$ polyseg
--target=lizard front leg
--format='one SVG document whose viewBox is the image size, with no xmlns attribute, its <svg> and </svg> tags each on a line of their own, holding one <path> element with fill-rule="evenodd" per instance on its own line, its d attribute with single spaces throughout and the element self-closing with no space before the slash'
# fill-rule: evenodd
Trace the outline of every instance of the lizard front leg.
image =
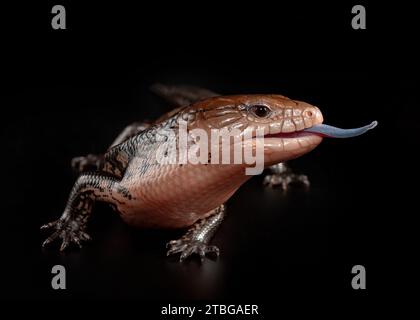
<svg viewBox="0 0 420 320">
<path fill-rule="evenodd" d="M 302 184 L 305 188 L 309 188 L 310 184 L 309 180 L 307 176 L 302 174 L 296 174 L 288 167 L 286 163 L 283 162 L 270 166 L 269 169 L 272 173 L 265 176 L 263 183 L 266 186 L 273 188 L 281 187 L 284 191 L 288 191 L 289 185 L 296 184 Z"/>
<path fill-rule="evenodd" d="M 211 239 L 217 230 L 224 218 L 225 214 L 225 205 L 222 205 L 212 211 L 209 216 L 196 222 L 187 232 L 186 234 L 179 239 L 170 241 L 167 245 L 168 250 L 167 252 L 167 256 L 178 253 L 181 253 L 180 258 L 181 263 L 186 258 L 195 253 L 199 255 L 202 263 L 207 253 L 212 253 L 219 257 L 219 249 L 213 245 L 208 245 Z"/>
<path fill-rule="evenodd" d="M 44 247 L 50 243 L 57 239 L 62 239 L 61 252 L 72 243 L 74 243 L 81 247 L 81 242 L 90 239 L 89 235 L 85 232 L 88 219 L 91 213 L 94 201 L 104 201 L 109 203 L 115 205 L 131 198 L 129 192 L 119 185 L 119 181 L 114 177 L 107 176 L 97 173 L 87 173 L 81 175 L 76 182 L 70 194 L 70 196 L 62 216 L 57 220 L 42 226 L 41 229 L 53 229 L 54 231 L 51 236 L 46 239 L 43 244 Z"/>
</svg>

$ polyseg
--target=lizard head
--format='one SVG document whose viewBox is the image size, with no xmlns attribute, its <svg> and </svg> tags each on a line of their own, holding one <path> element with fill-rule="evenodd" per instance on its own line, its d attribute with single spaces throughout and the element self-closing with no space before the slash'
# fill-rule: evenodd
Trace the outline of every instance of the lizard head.
<svg viewBox="0 0 420 320">
<path fill-rule="evenodd" d="M 255 139 L 246 139 L 255 137 L 258 132 L 264 136 L 263 144 L 264 166 L 267 166 L 299 157 L 312 150 L 321 143 L 323 137 L 331 137 L 344 138 L 359 135 L 374 127 L 376 122 L 368 126 L 355 129 L 341 129 L 322 124 L 323 118 L 321 111 L 317 107 L 305 102 L 290 99 L 281 95 L 238 95 L 234 96 L 222 96 L 200 101 L 184 109 L 181 113 L 182 118 L 188 121 L 188 129 L 199 128 L 209 132 L 213 129 L 223 130 L 226 134 L 230 135 L 229 139 L 239 138 L 242 146 L 252 143 L 255 151 Z"/>
<path fill-rule="evenodd" d="M 241 138 L 244 145 L 246 137 L 255 137 L 257 129 L 264 134 L 264 162 L 266 166 L 298 157 L 315 148 L 323 140 L 320 135 L 305 132 L 302 130 L 322 123 L 323 119 L 321 112 L 318 108 L 307 103 L 293 100 L 280 95 L 238 95 L 217 97 L 201 101 L 183 110 L 183 118 L 193 120 L 189 123 L 188 128 L 201 128 L 208 132 L 212 129 L 224 130 L 235 138 Z"/>
</svg>

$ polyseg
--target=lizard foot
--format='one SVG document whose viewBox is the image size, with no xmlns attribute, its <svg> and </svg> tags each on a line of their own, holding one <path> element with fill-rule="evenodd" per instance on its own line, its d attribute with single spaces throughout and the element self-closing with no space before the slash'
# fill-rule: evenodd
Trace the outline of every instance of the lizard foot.
<svg viewBox="0 0 420 320">
<path fill-rule="evenodd" d="M 71 243 L 75 243 L 80 249 L 82 246 L 81 241 L 87 241 L 91 239 L 89 235 L 84 231 L 85 227 L 76 221 L 73 221 L 67 218 L 61 218 L 57 220 L 41 226 L 41 230 L 51 229 L 56 231 L 43 242 L 42 247 L 46 247 L 46 246 L 54 241 L 59 238 L 63 240 L 62 241 L 60 251 L 64 251 Z"/>
<path fill-rule="evenodd" d="M 280 163 L 269 167 L 272 173 L 265 176 L 263 183 L 266 187 L 277 188 L 279 187 L 283 189 L 283 191 L 287 191 L 290 185 L 300 185 L 307 189 L 309 188 L 310 184 L 309 180 L 307 176 L 303 174 L 297 174 L 293 173 L 291 169 L 284 163 Z"/>
<path fill-rule="evenodd" d="M 310 184 L 309 180 L 307 176 L 302 174 L 298 175 L 291 173 L 293 174 L 273 174 L 265 176 L 263 183 L 263 185 L 268 187 L 275 188 L 281 187 L 284 191 L 287 191 L 290 185 L 301 184 L 305 189 L 309 188 Z"/>
<path fill-rule="evenodd" d="M 198 240 L 182 239 L 170 241 L 167 245 L 168 250 L 167 252 L 167 256 L 178 253 L 181 253 L 180 258 L 180 262 L 183 262 L 186 258 L 190 256 L 194 253 L 198 254 L 200 256 L 200 260 L 203 264 L 206 254 L 210 253 L 215 254 L 217 258 L 219 255 L 219 250 L 217 246 L 212 245 L 208 245 L 202 241 Z"/>
<path fill-rule="evenodd" d="M 103 156 L 99 155 L 91 154 L 89 154 L 85 156 L 75 157 L 71 160 L 71 165 L 74 171 L 80 173 L 92 170 L 94 171 L 99 169 L 103 160 Z"/>
</svg>

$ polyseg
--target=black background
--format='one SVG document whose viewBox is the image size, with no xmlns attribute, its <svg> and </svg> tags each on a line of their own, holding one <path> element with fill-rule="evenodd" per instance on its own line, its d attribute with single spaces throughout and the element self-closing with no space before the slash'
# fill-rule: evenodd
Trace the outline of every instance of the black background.
<svg viewBox="0 0 420 320">
<path fill-rule="evenodd" d="M 67 30 L 51 30 L 51 4 L 3 7 L 3 79 L 1 140 L 2 144 L 2 232 L 4 248 L 2 263 L 2 297 L 6 299 L 50 300 L 87 299 L 137 299 L 139 306 L 157 316 L 163 303 L 210 301 L 245 303 L 260 303 L 267 314 L 287 299 L 303 301 L 338 302 L 354 305 L 380 295 L 388 296 L 396 292 L 387 275 L 397 265 L 401 267 L 399 240 L 406 213 L 401 205 L 408 196 L 402 180 L 409 175 L 399 163 L 418 143 L 408 142 L 416 134 L 417 92 L 417 67 L 413 19 L 410 8 L 402 4 L 390 10 L 388 6 L 367 4 L 367 31 L 351 29 L 351 8 L 354 4 L 278 5 L 261 2 L 252 5 L 209 2 L 181 5 L 158 3 L 152 7 L 128 4 L 67 4 Z M 97 204 L 90 227 L 93 241 L 81 250 L 60 254 L 53 250 L 41 250 L 40 246 L 46 235 L 39 232 L 39 226 L 60 215 L 75 177 L 70 168 L 70 161 L 73 156 L 102 152 L 125 125 L 136 120 L 153 119 L 168 110 L 168 105 L 148 91 L 148 87 L 155 82 L 198 85 L 223 94 L 254 93 L 278 93 L 320 106 L 326 123 L 341 127 L 357 127 L 378 119 L 379 126 L 364 136 L 343 141 L 326 139 L 316 150 L 290 164 L 295 170 L 308 175 L 312 183 L 311 191 L 293 190 L 287 194 L 261 188 L 262 177 L 255 177 L 241 188 L 228 203 L 229 216 L 214 239 L 222 253 L 219 261 L 207 260 L 202 267 L 195 259 L 179 265 L 176 258 L 166 258 L 164 244 L 183 232 L 135 230 L 127 226 L 105 205 Z M 51 269 L 56 263 L 67 267 L 67 291 L 60 292 L 50 289 Z M 351 267 L 358 263 L 367 268 L 367 291 L 354 291 L 351 287 Z"/>
</svg>

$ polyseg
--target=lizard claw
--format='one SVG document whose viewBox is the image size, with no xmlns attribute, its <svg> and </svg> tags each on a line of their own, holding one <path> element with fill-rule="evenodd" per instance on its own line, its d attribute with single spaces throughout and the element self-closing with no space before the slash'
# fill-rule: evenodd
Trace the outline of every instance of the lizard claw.
<svg viewBox="0 0 420 320">
<path fill-rule="evenodd" d="M 45 247 L 59 238 L 62 240 L 60 251 L 64 251 L 70 244 L 75 243 L 80 249 L 82 246 L 81 241 L 87 241 L 91 239 L 90 237 L 78 223 L 67 218 L 60 218 L 60 219 L 41 226 L 41 230 L 50 229 L 56 230 L 43 242 L 42 247 Z"/>
<path fill-rule="evenodd" d="M 51 228 L 57 224 L 58 220 L 56 220 L 41 226 L 40 229 L 42 230 L 46 230 Z"/>
<path fill-rule="evenodd" d="M 200 257 L 200 261 L 203 263 L 206 256 L 209 253 L 215 254 L 217 258 L 219 255 L 219 250 L 217 246 L 212 245 L 208 245 L 202 241 L 196 240 L 180 239 L 178 240 L 173 240 L 167 243 L 167 248 L 170 248 L 167 252 L 167 256 L 175 254 L 180 253 L 180 262 L 182 262 L 196 252 Z"/>
</svg>

